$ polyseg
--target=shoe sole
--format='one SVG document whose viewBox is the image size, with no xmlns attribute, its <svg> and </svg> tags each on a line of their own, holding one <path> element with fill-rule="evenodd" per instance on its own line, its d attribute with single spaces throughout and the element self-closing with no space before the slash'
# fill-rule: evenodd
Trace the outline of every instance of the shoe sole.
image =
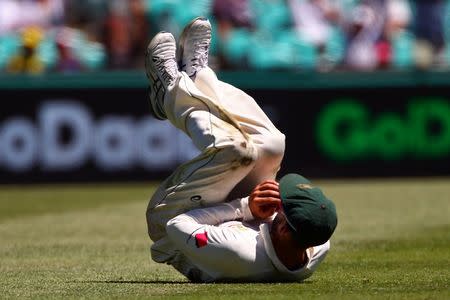
<svg viewBox="0 0 450 300">
<path fill-rule="evenodd" d="M 187 25 L 186 25 L 181 34 L 180 37 L 178 45 L 178 50 L 176 54 L 176 60 L 178 64 L 180 71 L 183 70 L 182 59 L 183 61 L 184 47 L 184 43 L 186 39 L 187 34 L 196 21 L 200 20 L 205 21 L 209 20 L 208 19 L 204 17 L 198 17 L 194 19 Z"/>
</svg>

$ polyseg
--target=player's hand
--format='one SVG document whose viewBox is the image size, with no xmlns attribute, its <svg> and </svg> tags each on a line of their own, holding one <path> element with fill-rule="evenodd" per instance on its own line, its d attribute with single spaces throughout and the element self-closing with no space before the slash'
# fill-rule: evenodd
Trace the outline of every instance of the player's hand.
<svg viewBox="0 0 450 300">
<path fill-rule="evenodd" d="M 279 185 L 277 181 L 271 180 L 266 180 L 260 184 L 255 187 L 249 197 L 249 207 L 255 219 L 265 219 L 273 215 L 277 211 L 281 208 L 281 202 L 279 190 Z"/>
</svg>

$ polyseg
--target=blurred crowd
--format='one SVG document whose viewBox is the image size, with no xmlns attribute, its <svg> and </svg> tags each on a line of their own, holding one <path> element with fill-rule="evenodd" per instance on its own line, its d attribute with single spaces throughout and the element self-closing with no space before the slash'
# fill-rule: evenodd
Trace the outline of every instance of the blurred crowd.
<svg viewBox="0 0 450 300">
<path fill-rule="evenodd" d="M 370 71 L 384 69 L 450 69 L 450 0 L 214 0 L 4 0 L 0 0 L 0 73 L 81 72 L 103 70 L 143 69 L 143 53 L 150 38 L 160 30 L 170 31 L 177 37 L 185 24 L 195 17 L 201 15 L 209 17 L 215 31 L 210 55 L 212 67 L 218 69 L 311 70 L 322 72 L 337 70 Z"/>
</svg>

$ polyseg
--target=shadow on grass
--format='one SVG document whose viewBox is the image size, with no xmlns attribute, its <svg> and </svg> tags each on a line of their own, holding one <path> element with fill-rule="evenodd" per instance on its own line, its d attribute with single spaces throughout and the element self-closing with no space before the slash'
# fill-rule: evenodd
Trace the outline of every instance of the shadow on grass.
<svg viewBox="0 0 450 300">
<path fill-rule="evenodd" d="M 299 282 L 265 281 L 258 282 L 244 281 L 220 281 L 207 283 L 203 282 L 178 281 L 162 280 L 86 280 L 84 281 L 69 281 L 69 283 L 93 283 L 98 284 L 96 283 L 107 284 L 253 284 L 291 284 L 296 283 L 304 285 L 305 284 L 310 284 L 314 282 L 309 280 L 307 281 Z"/>
<path fill-rule="evenodd" d="M 71 283 L 93 283 L 112 284 L 192 284 L 192 282 L 186 281 L 179 281 L 159 280 L 88 280 L 84 281 L 71 281 Z"/>
</svg>

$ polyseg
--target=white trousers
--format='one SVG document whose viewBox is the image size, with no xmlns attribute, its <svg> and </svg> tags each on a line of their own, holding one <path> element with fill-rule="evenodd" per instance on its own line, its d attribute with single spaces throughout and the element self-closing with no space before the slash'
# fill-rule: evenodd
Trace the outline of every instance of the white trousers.
<svg viewBox="0 0 450 300">
<path fill-rule="evenodd" d="M 150 200 L 146 214 L 149 235 L 153 242 L 151 249 L 153 261 L 170 263 L 175 260 L 177 251 L 167 238 L 165 230 L 166 223 L 172 218 L 179 214 L 195 208 L 203 207 L 230 200 L 247 196 L 256 185 L 267 179 L 275 179 L 283 157 L 285 148 L 285 137 L 272 123 L 252 97 L 240 90 L 219 80 L 210 68 L 205 68 L 197 73 L 194 83 L 184 71 L 173 85 L 169 87 L 164 100 L 164 108 L 168 118 L 173 125 L 186 133 L 201 152 L 197 157 L 179 166 L 159 187 Z"/>
</svg>

